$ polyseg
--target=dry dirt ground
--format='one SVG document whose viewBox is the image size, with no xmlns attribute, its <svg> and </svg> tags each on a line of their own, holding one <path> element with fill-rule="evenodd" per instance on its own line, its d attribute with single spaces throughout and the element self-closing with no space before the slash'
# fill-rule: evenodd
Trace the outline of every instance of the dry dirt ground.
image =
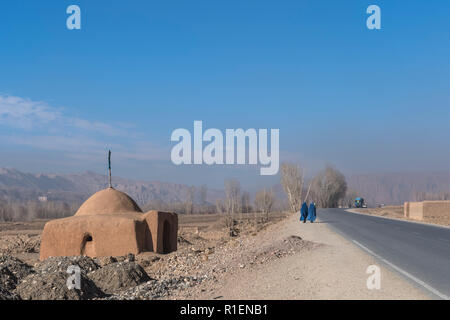
<svg viewBox="0 0 450 320">
<path fill-rule="evenodd" d="M 204 292 L 196 293 L 186 297 L 205 299 L 352 299 L 428 299 L 430 298 L 395 274 L 381 266 L 381 290 L 368 290 L 366 282 L 369 275 L 365 273 L 368 266 L 378 264 L 374 260 L 357 247 L 329 229 L 325 222 L 299 224 L 297 216 L 291 216 L 285 220 L 270 226 L 256 238 L 245 240 L 245 247 L 256 248 L 282 242 L 289 237 L 298 237 L 302 239 L 303 246 L 297 246 L 295 253 L 289 254 L 281 259 L 274 259 L 267 263 L 246 265 L 236 272 L 230 272 L 213 288 L 203 288 Z"/>
<path fill-rule="evenodd" d="M 367 277 L 366 268 L 376 262 L 357 247 L 330 230 L 326 223 L 300 224 L 297 216 L 279 213 L 272 214 L 269 223 L 255 225 L 253 215 L 236 216 L 235 237 L 231 237 L 221 215 L 202 215 L 180 216 L 179 251 L 164 255 L 146 252 L 135 257 L 138 268 L 129 259 L 108 257 L 93 261 L 81 260 L 80 266 L 89 266 L 85 276 L 99 288 L 75 296 L 81 298 L 91 296 L 95 299 L 428 299 L 421 292 L 399 277 L 381 266 L 381 290 L 368 290 L 366 284 Z M 18 279 L 16 293 L 23 299 L 46 296 L 50 299 L 66 299 L 72 297 L 71 293 L 63 290 L 47 294 L 42 289 L 35 291 L 28 284 L 63 280 L 49 275 L 54 270 L 59 270 L 69 262 L 60 260 L 38 263 L 40 236 L 45 221 L 15 223 L 0 223 L 0 253 L 18 258 L 34 268 L 36 273 L 23 279 Z M 56 284 L 49 283 L 49 288 L 55 290 Z M 117 278 L 129 280 L 117 282 Z M 47 276 L 42 277 L 42 269 Z"/>
<path fill-rule="evenodd" d="M 417 222 L 436 224 L 446 226 L 450 226 L 450 214 L 445 217 L 441 216 L 431 217 L 426 217 L 423 221 L 419 221 L 411 219 L 404 217 L 403 206 L 387 206 L 380 208 L 356 208 L 348 209 L 348 211 L 353 212 L 379 216 L 398 219 L 402 219 Z"/>
</svg>

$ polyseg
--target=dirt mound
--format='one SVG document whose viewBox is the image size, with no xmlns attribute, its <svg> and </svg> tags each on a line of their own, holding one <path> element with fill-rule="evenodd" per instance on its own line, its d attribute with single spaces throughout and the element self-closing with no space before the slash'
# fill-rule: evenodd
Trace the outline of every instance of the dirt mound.
<svg viewBox="0 0 450 320">
<path fill-rule="evenodd" d="M 36 267 L 36 271 L 40 273 L 46 273 L 67 272 L 68 266 L 76 265 L 80 267 L 82 273 L 86 274 L 93 271 L 98 269 L 99 265 L 92 258 L 85 256 L 75 256 L 71 257 L 51 257 L 40 263 Z"/>
<path fill-rule="evenodd" d="M 0 286 L 0 300 L 20 300 L 20 298 L 15 294 L 8 291 Z"/>
<path fill-rule="evenodd" d="M 22 261 L 21 260 L 11 256 L 7 255 L 0 255 L 0 268 L 7 268 L 14 276 L 18 280 L 20 280 L 24 278 L 30 274 L 34 272 L 33 271 L 32 267 Z"/>
<path fill-rule="evenodd" d="M 150 300 L 163 298 L 171 295 L 171 292 L 181 289 L 185 289 L 196 285 L 202 282 L 204 279 L 196 277 L 189 276 L 187 277 L 178 277 L 169 279 L 161 280 L 155 280 L 153 279 L 144 283 L 140 285 L 121 292 L 118 294 L 114 294 L 106 298 L 108 300 Z"/>
<path fill-rule="evenodd" d="M 0 255 L 0 287 L 6 292 L 10 292 L 15 289 L 18 284 L 20 280 L 24 278 L 33 272 L 31 267 L 24 263 L 20 260 L 10 256 L 6 255 Z"/>
<path fill-rule="evenodd" d="M 2 288 L 9 291 L 14 290 L 17 284 L 17 278 L 5 267 L 0 267 L 0 288 Z"/>
<path fill-rule="evenodd" d="M 116 258 L 111 256 L 107 256 L 105 257 L 100 257 L 95 259 L 95 261 L 101 268 L 112 263 L 118 262 Z"/>
<path fill-rule="evenodd" d="M 107 265 L 100 269 L 94 271 L 88 274 L 89 277 L 103 292 L 111 294 L 117 291 L 126 289 L 133 287 L 150 280 L 148 275 L 140 265 L 134 262 L 116 262 Z"/>
<path fill-rule="evenodd" d="M 55 272 L 47 273 L 43 272 L 29 275 L 16 288 L 15 293 L 19 295 L 21 299 L 28 300 L 81 300 L 90 299 L 103 296 L 102 292 L 95 284 L 95 283 L 82 273 L 80 274 L 81 280 L 80 278 L 81 289 L 69 289 L 67 285 L 68 273 L 64 271 L 53 271 Z"/>
<path fill-rule="evenodd" d="M 102 268 L 110 264 L 118 262 L 133 262 L 136 260 L 135 255 L 130 253 L 124 256 L 116 256 L 118 257 L 109 256 L 94 258 L 94 261 Z"/>
<path fill-rule="evenodd" d="M 254 256 L 253 263 L 264 263 L 273 259 L 280 258 L 298 253 L 306 250 L 310 250 L 319 246 L 320 244 L 309 241 L 304 240 L 300 237 L 292 235 L 288 237 L 281 240 L 276 241 L 269 245 L 261 247 L 254 252 Z"/>
<path fill-rule="evenodd" d="M 25 234 L 20 234 L 18 235 L 5 235 L 0 237 L 0 252 L 5 254 L 18 253 L 39 253 L 41 239 L 40 236 L 32 236 Z"/>
</svg>

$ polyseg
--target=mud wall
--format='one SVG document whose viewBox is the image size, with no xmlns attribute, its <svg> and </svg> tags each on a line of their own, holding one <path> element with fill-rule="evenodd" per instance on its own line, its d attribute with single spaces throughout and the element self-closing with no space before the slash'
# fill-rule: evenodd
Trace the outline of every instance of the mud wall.
<svg viewBox="0 0 450 320">
<path fill-rule="evenodd" d="M 434 218 L 439 217 L 450 216 L 450 201 L 425 201 L 421 202 L 406 202 L 404 205 L 404 216 L 411 219 L 418 220 L 423 220 L 427 218 Z"/>
</svg>

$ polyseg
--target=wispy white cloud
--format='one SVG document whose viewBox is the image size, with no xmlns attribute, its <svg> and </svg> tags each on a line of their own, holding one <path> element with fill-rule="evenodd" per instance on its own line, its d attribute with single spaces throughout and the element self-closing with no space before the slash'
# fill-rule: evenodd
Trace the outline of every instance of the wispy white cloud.
<svg viewBox="0 0 450 320">
<path fill-rule="evenodd" d="M 30 99 L 13 96 L 4 95 L 0 95 L 0 124 L 16 128 L 28 130 L 40 129 L 51 126 L 52 130 L 61 130 L 68 131 L 66 129 L 91 131 L 109 135 L 118 135 L 122 133 L 118 128 L 102 122 L 91 121 L 77 117 L 73 117 L 65 115 L 62 108 L 55 108 L 42 101 L 34 101 Z"/>
<path fill-rule="evenodd" d="M 26 129 L 32 129 L 35 124 L 46 124 L 56 120 L 62 116 L 59 111 L 51 108 L 46 104 L 42 102 L 32 101 L 31 100 L 13 96 L 6 96 L 0 95 L 0 123 L 15 127 Z"/>
<path fill-rule="evenodd" d="M 61 156 L 79 159 L 83 158 L 93 160 L 98 157 L 102 162 L 105 149 L 113 149 L 117 159 L 142 161 L 155 160 L 169 160 L 168 153 L 168 148 L 155 146 L 142 138 L 143 134 L 139 133 L 137 128 L 129 129 L 135 126 L 129 123 L 126 127 L 121 123 L 116 125 L 98 121 L 94 121 L 67 115 L 64 108 L 56 108 L 45 102 L 7 95 L 0 95 L 0 126 L 12 128 L 8 133 L 0 136 L 0 143 L 18 146 L 30 147 L 41 150 L 61 152 Z"/>
</svg>

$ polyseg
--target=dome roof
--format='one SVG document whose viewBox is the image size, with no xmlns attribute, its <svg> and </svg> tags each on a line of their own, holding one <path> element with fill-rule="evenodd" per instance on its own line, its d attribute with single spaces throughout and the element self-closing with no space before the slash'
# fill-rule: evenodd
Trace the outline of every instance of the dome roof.
<svg viewBox="0 0 450 320">
<path fill-rule="evenodd" d="M 108 188 L 97 192 L 84 202 L 75 214 L 76 216 L 87 215 L 115 214 L 120 213 L 128 213 L 133 212 L 142 213 L 142 211 L 133 199 L 126 194 L 122 192 L 116 190 L 112 188 Z"/>
</svg>

